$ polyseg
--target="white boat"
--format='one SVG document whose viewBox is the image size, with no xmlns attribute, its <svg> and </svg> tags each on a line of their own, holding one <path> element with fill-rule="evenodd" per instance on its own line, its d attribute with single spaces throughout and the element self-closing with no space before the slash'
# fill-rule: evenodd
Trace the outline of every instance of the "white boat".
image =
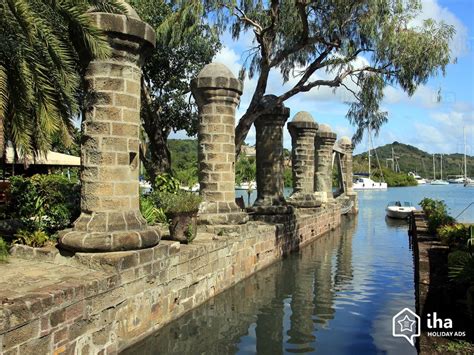
<svg viewBox="0 0 474 355">
<path fill-rule="evenodd" d="M 416 181 L 418 185 L 427 184 L 427 181 L 419 175 L 413 172 L 409 172 L 408 175 L 413 177 Z"/>
<path fill-rule="evenodd" d="M 236 185 L 235 188 L 237 190 L 256 190 L 257 186 L 255 181 L 250 181 L 252 182 L 244 182 L 239 185 Z"/>
<path fill-rule="evenodd" d="M 448 175 L 447 179 L 448 183 L 453 184 L 463 184 L 465 181 L 465 179 L 463 175 Z"/>
<path fill-rule="evenodd" d="M 412 211 L 416 210 L 416 208 L 409 202 L 403 202 L 403 206 L 400 201 L 393 201 L 388 204 L 386 208 L 386 213 L 388 217 L 393 218 L 400 219 L 404 219 L 408 218 Z"/>
<path fill-rule="evenodd" d="M 152 187 L 151 183 L 145 180 L 140 180 L 139 182 L 139 186 L 142 194 L 146 194 L 145 195 L 151 192 L 152 191 Z"/>
<path fill-rule="evenodd" d="M 383 182 L 376 182 L 369 178 L 365 177 L 355 177 L 353 184 L 353 189 L 356 190 L 380 190 L 387 189 L 387 183 Z"/>
<path fill-rule="evenodd" d="M 440 179 L 436 179 L 435 162 L 435 154 L 433 154 L 433 179 L 430 184 L 433 185 L 449 185 L 449 182 L 443 180 L 442 167 L 443 166 L 442 163 L 443 162 L 442 158 L 442 154 L 440 154 L 440 173 L 441 177 Z"/>
<path fill-rule="evenodd" d="M 195 184 L 191 187 L 185 186 L 181 186 L 180 189 L 188 192 L 199 192 L 200 188 L 200 185 L 201 184 L 197 183 Z"/>
<path fill-rule="evenodd" d="M 367 131 L 368 143 L 368 173 L 367 177 L 363 176 L 359 176 L 355 175 L 353 181 L 353 190 L 385 190 L 388 186 L 386 182 L 376 182 L 371 179 L 371 151 L 372 143 L 370 129 L 370 124 Z M 379 167 L 381 174 L 382 172 L 381 167 L 379 163 Z M 378 158 L 376 150 L 375 153 L 378 162 Z M 382 175 L 382 181 L 383 179 L 383 173 Z"/>
</svg>

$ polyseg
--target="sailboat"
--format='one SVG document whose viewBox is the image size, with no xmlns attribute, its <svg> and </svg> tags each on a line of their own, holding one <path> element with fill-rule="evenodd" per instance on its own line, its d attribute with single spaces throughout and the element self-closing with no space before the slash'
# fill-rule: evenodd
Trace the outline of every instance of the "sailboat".
<svg viewBox="0 0 474 355">
<path fill-rule="evenodd" d="M 376 182 L 371 179 L 371 148 L 372 144 L 371 139 L 370 126 L 369 124 L 368 131 L 368 177 L 362 176 L 354 176 L 353 187 L 354 190 L 383 190 L 387 189 L 387 183 L 383 182 Z M 380 163 L 379 168 L 380 170 Z"/>
<path fill-rule="evenodd" d="M 436 179 L 435 164 L 435 154 L 433 154 L 433 180 L 431 181 L 431 185 L 449 185 L 449 183 L 447 181 L 443 180 L 442 170 L 443 162 L 442 158 L 442 154 L 440 154 L 440 165 L 441 177 L 440 179 Z"/>
<path fill-rule="evenodd" d="M 467 175 L 467 150 L 466 140 L 465 127 L 463 127 L 464 149 L 464 186 L 467 187 L 474 187 L 474 180 L 470 179 Z"/>
</svg>

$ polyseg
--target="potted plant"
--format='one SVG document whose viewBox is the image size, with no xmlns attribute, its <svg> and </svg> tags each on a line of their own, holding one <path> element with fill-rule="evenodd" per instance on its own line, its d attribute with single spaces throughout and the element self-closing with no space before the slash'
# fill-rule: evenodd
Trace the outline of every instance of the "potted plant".
<svg viewBox="0 0 474 355">
<path fill-rule="evenodd" d="M 197 231 L 197 216 L 201 199 L 199 195 L 183 191 L 172 193 L 164 191 L 157 193 L 157 199 L 158 205 L 162 208 L 169 220 L 169 229 L 171 239 L 184 243 L 189 243 L 196 237 Z"/>
</svg>

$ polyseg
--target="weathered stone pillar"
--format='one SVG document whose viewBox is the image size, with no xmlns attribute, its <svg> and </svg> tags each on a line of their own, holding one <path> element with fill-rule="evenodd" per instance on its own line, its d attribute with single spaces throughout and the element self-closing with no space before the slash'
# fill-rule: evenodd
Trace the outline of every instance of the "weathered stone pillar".
<svg viewBox="0 0 474 355">
<path fill-rule="evenodd" d="M 344 176 L 344 191 L 346 196 L 353 202 L 353 206 L 352 210 L 354 213 L 358 211 L 358 207 L 357 194 L 353 189 L 353 149 L 352 140 L 348 137 L 344 136 L 338 141 L 338 145 L 344 153 L 342 160 L 342 172 Z"/>
<path fill-rule="evenodd" d="M 318 207 L 321 203 L 314 193 L 315 144 L 314 143 L 318 126 L 311 115 L 307 112 L 302 111 L 296 114 L 292 122 L 288 123 L 288 129 L 292 138 L 292 164 L 293 186 L 293 193 L 287 201 L 292 205 L 298 207 Z"/>
<path fill-rule="evenodd" d="M 269 112 L 269 107 L 272 107 L 277 98 L 275 95 L 268 95 L 263 98 L 260 108 L 265 113 L 259 116 L 255 122 L 256 132 L 256 158 L 257 180 L 257 198 L 254 204 L 249 210 L 254 213 L 261 214 L 278 214 L 290 212 L 284 197 L 284 162 L 283 139 L 283 128 L 290 114 L 290 110 L 282 104 L 274 107 Z"/>
<path fill-rule="evenodd" d="M 203 224 L 236 224 L 245 223 L 248 219 L 248 215 L 239 208 L 235 202 L 235 111 L 242 93 L 242 82 L 234 77 L 230 70 L 224 65 L 219 63 L 212 63 L 205 66 L 197 77 L 191 81 L 192 92 L 199 109 L 198 150 L 200 193 L 204 202 L 200 205 L 199 222 Z"/>
<path fill-rule="evenodd" d="M 323 204 L 333 199 L 332 184 L 332 159 L 333 149 L 337 136 L 327 124 L 320 124 L 315 140 L 315 169 L 314 180 L 315 193 Z"/>
<path fill-rule="evenodd" d="M 72 230 L 66 230 L 61 233 L 60 243 L 63 248 L 75 251 L 100 252 L 139 249 L 156 245 L 159 241 L 159 234 L 155 228 L 148 227 L 139 210 L 139 146 L 141 66 L 144 52 L 155 45 L 155 34 L 152 28 L 140 19 L 134 10 L 129 5 L 122 1 L 127 10 L 127 15 L 93 12 L 89 14 L 100 29 L 104 30 L 112 49 L 112 58 L 105 60 L 92 60 L 88 66 L 85 77 L 91 102 L 85 113 L 82 126 L 83 137 L 81 148 L 81 215 L 75 222 Z"/>
</svg>

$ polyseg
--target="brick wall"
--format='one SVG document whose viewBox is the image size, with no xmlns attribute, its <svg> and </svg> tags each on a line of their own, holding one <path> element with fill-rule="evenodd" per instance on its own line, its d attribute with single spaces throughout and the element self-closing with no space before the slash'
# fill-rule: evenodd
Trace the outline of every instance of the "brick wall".
<svg viewBox="0 0 474 355">
<path fill-rule="evenodd" d="M 289 216 L 277 225 L 260 222 L 252 222 L 239 226 L 214 226 L 191 244 L 185 245 L 170 241 L 163 241 L 156 247 L 137 251 L 96 254 L 77 253 L 74 257 L 67 259 L 55 253 L 46 253 L 18 246 L 14 252 L 15 256 L 68 263 L 98 271 L 94 275 L 83 279 L 71 279 L 69 283 L 50 287 L 3 304 L 0 310 L 0 354 L 52 353 L 59 354 L 79 353 L 90 354 L 114 354 L 188 311 L 261 269 L 280 259 L 283 255 L 296 250 L 340 224 L 340 210 L 337 204 L 324 209 L 315 209 Z"/>
</svg>

